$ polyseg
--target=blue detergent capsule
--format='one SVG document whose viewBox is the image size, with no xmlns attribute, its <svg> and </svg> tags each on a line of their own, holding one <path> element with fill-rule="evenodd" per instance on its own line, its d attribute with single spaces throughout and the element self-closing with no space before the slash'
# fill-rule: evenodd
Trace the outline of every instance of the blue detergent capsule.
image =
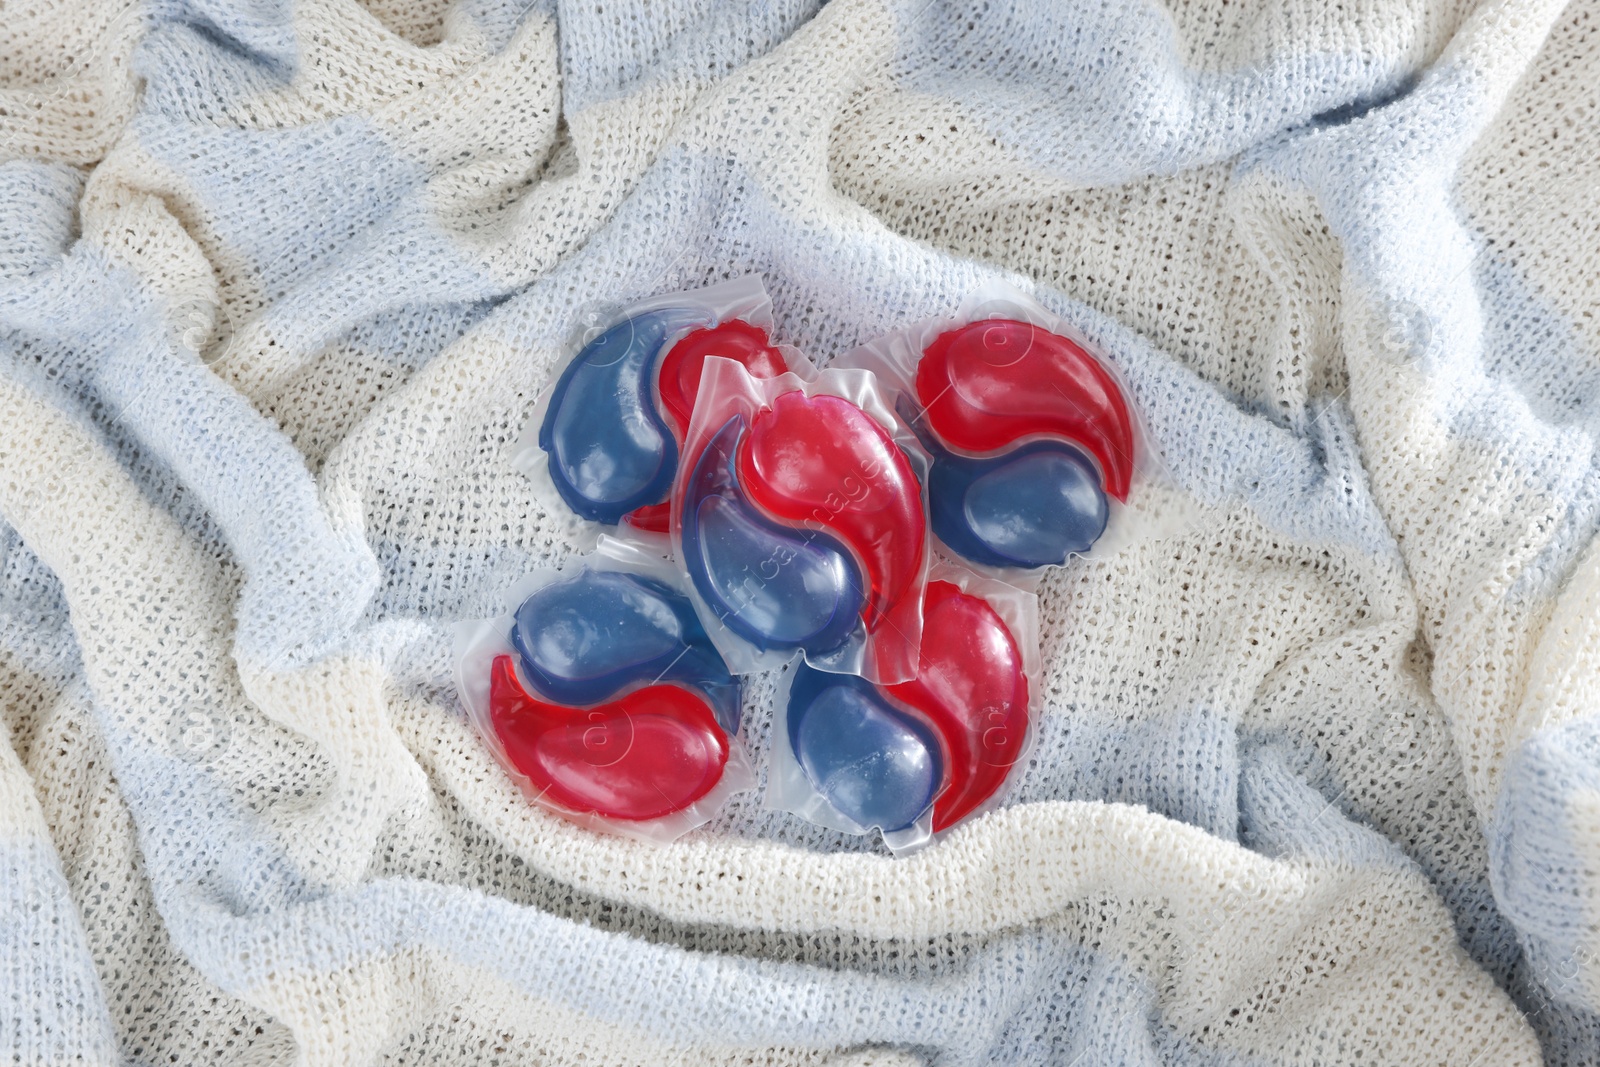
<svg viewBox="0 0 1600 1067">
<path fill-rule="evenodd" d="M 684 489 L 682 536 L 685 565 L 698 593 L 728 628 L 760 649 L 801 650 L 809 654 L 824 654 L 842 646 L 859 626 L 864 597 L 858 566 L 841 544 L 823 533 L 783 526 L 760 514 L 741 488 L 734 464 L 735 450 L 746 426 L 743 417 L 734 416 L 717 432 L 702 452 Z"/>
<path fill-rule="evenodd" d="M 579 516 L 612 525 L 633 509 L 665 500 L 676 470 L 679 447 L 657 409 L 652 390 L 656 365 L 667 338 L 685 330 L 710 324 L 715 317 L 702 308 L 672 307 L 640 313 L 620 321 L 584 347 L 563 371 L 554 388 L 537 441 L 550 458 L 549 471 L 558 493 Z"/>
<path fill-rule="evenodd" d="M 740 688 L 706 633 L 688 598 L 655 580 L 630 573 L 586 569 L 576 577 L 544 586 L 525 599 L 514 614 L 511 641 L 527 680 L 544 698 L 566 705 L 587 706 L 609 699 L 621 688 L 632 683 L 686 683 L 700 689 L 710 701 L 719 724 L 730 736 L 739 730 Z"/>
<path fill-rule="evenodd" d="M 811 785 L 834 809 L 862 828 L 878 828 L 888 833 L 906 829 L 928 811 L 945 779 L 940 743 L 929 725 L 889 704 L 873 686 L 858 676 L 825 673 L 800 664 L 791 686 L 787 710 L 788 737 L 792 752 Z"/>
<path fill-rule="evenodd" d="M 1096 468 L 1078 449 L 1058 441 L 1037 441 L 996 457 L 971 458 L 951 453 L 926 436 L 922 441 L 934 457 L 928 478 L 931 525 L 936 535 L 953 551 L 970 561 L 993 566 L 1030 568 L 1063 563 L 1069 554 L 1086 552 L 1105 531 L 1110 509 Z"/>
</svg>

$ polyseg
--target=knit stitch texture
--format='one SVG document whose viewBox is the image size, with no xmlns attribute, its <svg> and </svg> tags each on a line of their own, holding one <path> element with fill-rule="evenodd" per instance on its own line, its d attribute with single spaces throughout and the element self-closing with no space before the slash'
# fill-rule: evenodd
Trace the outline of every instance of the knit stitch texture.
<svg viewBox="0 0 1600 1067">
<path fill-rule="evenodd" d="M 1596 1064 L 1600 1051 L 1600 0 L 1012 0 L 11 0 L 0 15 L 0 838 L 0 1058 L 16 1063 L 328 1064 Z M 1049 571 L 1041 586 L 1043 702 L 1036 745 L 1005 805 L 909 858 L 762 808 L 760 787 L 670 848 L 589 832 L 526 802 L 473 733 L 450 682 L 452 623 L 493 614 L 512 580 L 569 556 L 580 524 L 510 463 L 515 440 L 585 314 L 748 272 L 771 290 L 778 336 L 822 364 L 872 338 L 954 309 L 978 285 L 1008 279 L 1111 353 L 1194 520 L 1178 534 Z M 749 679 L 742 740 L 763 768 L 778 672 Z"/>
</svg>

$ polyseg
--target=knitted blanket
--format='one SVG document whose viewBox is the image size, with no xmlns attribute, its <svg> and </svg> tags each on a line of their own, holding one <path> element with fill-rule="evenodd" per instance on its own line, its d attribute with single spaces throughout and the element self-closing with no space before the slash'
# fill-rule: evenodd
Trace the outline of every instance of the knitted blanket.
<svg viewBox="0 0 1600 1067">
<path fill-rule="evenodd" d="M 438 1064 L 1592 1064 L 1600 1061 L 1600 489 L 1600 4 L 1592 0 L 1193 0 L 834 0 L 11 0 L 0 15 L 0 870 L 0 1055 L 13 1063 Z M 746 273 L 771 290 L 778 338 L 823 364 L 875 336 L 953 310 L 969 291 L 999 279 L 1023 288 L 1111 354 L 1193 519 L 1181 532 L 1050 570 L 1040 587 L 1044 708 L 1007 803 L 909 858 L 764 808 L 759 787 L 669 847 L 587 831 L 526 802 L 473 731 L 451 681 L 451 625 L 493 613 L 511 581 L 568 557 L 581 524 L 510 464 L 514 444 L 585 312 Z M 764 774 L 775 676 L 749 683 L 743 741 Z"/>
</svg>

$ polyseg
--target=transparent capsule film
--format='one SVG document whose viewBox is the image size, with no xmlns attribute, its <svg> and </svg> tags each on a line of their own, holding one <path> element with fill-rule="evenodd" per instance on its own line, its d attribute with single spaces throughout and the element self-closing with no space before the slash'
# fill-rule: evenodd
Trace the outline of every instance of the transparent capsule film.
<svg viewBox="0 0 1600 1067">
<path fill-rule="evenodd" d="M 1034 594 L 943 564 L 931 573 L 925 597 L 922 656 L 917 677 L 895 685 L 875 685 L 859 677 L 826 673 L 798 663 L 791 667 L 776 699 L 766 805 L 793 813 L 818 825 L 853 834 L 880 833 L 890 850 L 898 853 L 913 849 L 1000 806 L 1032 749 L 1039 688 L 1038 615 Z"/>
<path fill-rule="evenodd" d="M 808 383 L 793 375 L 757 380 L 732 360 L 708 359 L 673 496 L 672 537 L 675 556 L 689 577 L 693 598 L 710 635 L 736 673 L 775 668 L 798 653 L 813 668 L 891 682 L 913 677 L 921 628 L 921 596 L 930 555 L 925 502 L 920 488 L 927 461 L 911 432 L 893 414 L 870 374 L 824 370 Z"/>
<path fill-rule="evenodd" d="M 756 276 L 746 276 L 701 289 L 656 295 L 627 305 L 581 313 L 566 355 L 553 372 L 511 452 L 512 466 L 532 479 L 547 500 L 585 520 L 642 534 L 666 536 L 670 507 L 667 501 L 705 358 L 714 354 L 744 362 L 754 374 L 811 373 L 811 365 L 795 348 L 774 342 L 770 299 Z"/>
<path fill-rule="evenodd" d="M 668 842 L 710 819 L 730 795 L 753 787 L 754 775 L 740 739 L 741 689 L 700 624 L 671 567 L 638 548 L 606 538 L 592 555 L 571 561 L 563 569 L 530 574 L 509 591 L 504 615 L 457 625 L 455 647 L 458 690 L 474 727 L 513 781 L 532 800 L 581 825 L 644 840 Z"/>
<path fill-rule="evenodd" d="M 953 317 L 930 319 L 877 339 L 841 357 L 834 365 L 868 370 L 883 380 L 901 418 L 912 427 L 932 460 L 927 482 L 931 528 L 942 552 L 990 575 L 1017 585 L 1033 586 L 1044 568 L 1074 556 L 1103 557 L 1182 531 L 1195 516 L 1190 496 L 1178 490 L 1153 449 L 1129 387 L 1110 358 L 1072 326 L 1017 289 L 996 284 L 969 295 Z"/>
</svg>

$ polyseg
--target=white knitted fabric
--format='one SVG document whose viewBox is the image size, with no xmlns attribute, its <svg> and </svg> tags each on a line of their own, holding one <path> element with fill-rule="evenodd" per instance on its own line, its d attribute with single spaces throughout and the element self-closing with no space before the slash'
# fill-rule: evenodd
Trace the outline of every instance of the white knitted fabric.
<svg viewBox="0 0 1600 1067">
<path fill-rule="evenodd" d="M 0 707 L 0 1056 L 13 1063 L 438 1064 L 1592 1064 L 1600 1061 L 1600 315 L 1600 3 L 1595 0 L 1185 0 L 930 0 L 573 0 L 73 0 L 6 0 L 0 12 Z M 762 808 L 758 789 L 670 848 L 589 833 L 527 804 L 471 731 L 450 684 L 450 625 L 491 613 L 510 580 L 566 556 L 578 525 L 509 466 L 512 446 L 579 316 L 597 307 L 750 272 L 772 291 L 779 335 L 821 363 L 1006 275 L 1112 353 L 1196 522 L 1181 535 L 1050 571 L 1041 586 L 1045 702 L 1037 746 L 1006 805 L 906 860 Z M 750 683 L 744 743 L 763 766 L 775 676 Z"/>
</svg>

